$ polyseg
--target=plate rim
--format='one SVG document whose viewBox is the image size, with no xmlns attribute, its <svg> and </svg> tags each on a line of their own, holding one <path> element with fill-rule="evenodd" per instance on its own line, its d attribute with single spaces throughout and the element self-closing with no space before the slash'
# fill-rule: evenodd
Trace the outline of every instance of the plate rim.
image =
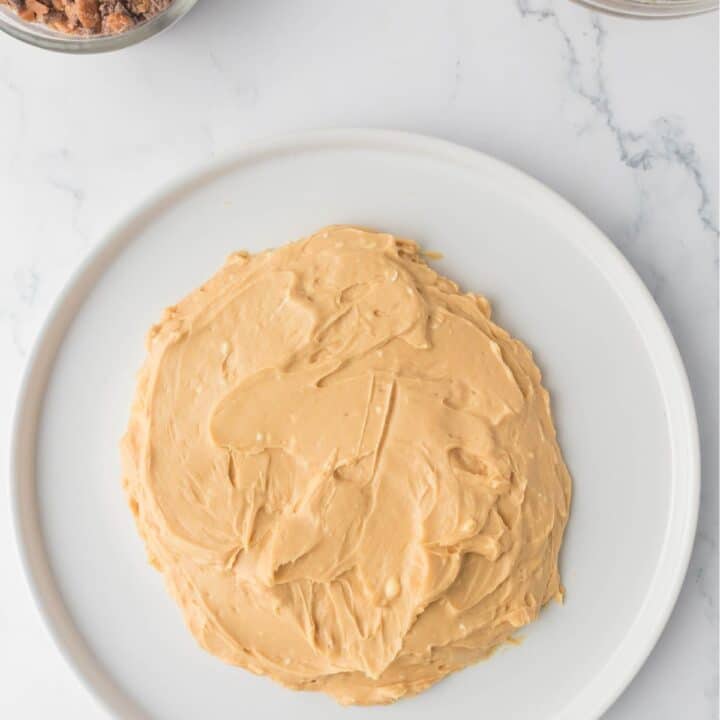
<svg viewBox="0 0 720 720">
<path fill-rule="evenodd" d="M 673 473 L 670 509 L 656 569 L 639 613 L 603 668 L 558 714 L 555 720 L 570 720 L 577 717 L 599 718 L 627 688 L 656 645 L 668 621 L 686 577 L 696 533 L 701 483 L 699 435 L 691 388 L 677 344 L 655 300 L 629 261 L 602 231 L 566 199 L 530 175 L 484 152 L 443 139 L 399 130 L 348 128 L 294 132 L 258 140 L 196 165 L 160 185 L 142 201 L 129 208 L 81 260 L 54 299 L 35 338 L 24 367 L 11 422 L 10 459 L 11 524 L 24 575 L 36 608 L 52 640 L 77 678 L 89 692 L 113 716 L 127 718 L 131 699 L 120 690 L 102 667 L 92 667 L 93 656 L 67 612 L 46 558 L 37 512 L 34 454 L 42 403 L 58 351 L 75 315 L 103 272 L 139 228 L 167 202 L 176 202 L 198 185 L 267 156 L 296 151 L 360 148 L 428 156 L 476 171 L 492 169 L 556 210 L 564 226 L 573 223 L 582 229 L 583 252 L 612 284 L 647 347 L 657 351 L 654 362 L 669 427 Z M 687 480 L 686 493 L 678 493 L 679 479 Z M 131 717 L 147 717 L 132 705 Z M 665 591 L 650 593 L 659 582 Z M 640 325 L 637 315 L 644 315 L 648 323 Z M 65 629 L 61 623 L 69 621 L 73 627 Z"/>
</svg>

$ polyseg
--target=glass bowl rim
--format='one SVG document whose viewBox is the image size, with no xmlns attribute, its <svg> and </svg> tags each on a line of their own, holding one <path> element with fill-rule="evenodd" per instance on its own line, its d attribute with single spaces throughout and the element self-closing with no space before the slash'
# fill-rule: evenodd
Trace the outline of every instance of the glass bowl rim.
<svg viewBox="0 0 720 720">
<path fill-rule="evenodd" d="M 620 15 L 649 18 L 666 18 L 688 16 L 710 12 L 718 9 L 718 0 L 578 0 L 579 3 L 593 9 L 601 10 Z"/>
<path fill-rule="evenodd" d="M 0 4 L 0 31 L 28 44 L 48 50 L 76 54 L 88 54 L 114 51 L 134 45 L 156 35 L 171 26 L 186 14 L 199 0 L 174 0 L 167 9 L 155 16 L 122 33 L 91 36 L 82 36 L 67 34 L 51 29 L 41 23 L 26 21 L 18 17 L 11 8 Z"/>
</svg>

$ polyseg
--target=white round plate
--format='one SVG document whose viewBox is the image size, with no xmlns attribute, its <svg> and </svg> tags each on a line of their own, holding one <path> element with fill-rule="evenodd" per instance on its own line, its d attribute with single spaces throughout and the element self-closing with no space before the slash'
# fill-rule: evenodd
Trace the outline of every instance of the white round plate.
<svg viewBox="0 0 720 720">
<path fill-rule="evenodd" d="M 651 650 L 667 620 L 684 577 L 695 530 L 699 485 L 697 428 L 686 376 L 670 333 L 647 290 L 614 246 L 582 215 L 538 182 L 487 156 L 437 140 L 383 131 L 333 131 L 305 134 L 262 143 L 207 168 L 167 190 L 128 218 L 83 265 L 57 304 L 37 344 L 23 385 L 16 419 L 13 462 L 18 535 L 31 586 L 52 633 L 74 667 L 118 718 L 199 719 L 250 718 L 456 718 L 586 720 L 600 716 L 629 682 Z M 324 695 L 293 692 L 214 659 L 196 646 L 158 575 L 148 564 L 121 489 L 118 444 L 126 424 L 136 371 L 144 357 L 144 333 L 163 310 L 213 273 L 233 249 L 256 251 L 291 241 L 330 223 L 357 223 L 409 237 L 445 255 L 438 269 L 492 300 L 496 319 L 531 346 L 550 390 L 562 447 L 574 480 L 573 505 L 561 561 L 567 603 L 547 607 L 538 622 L 522 630 L 523 643 L 453 676 L 419 696 L 384 708 L 340 708 Z"/>
</svg>

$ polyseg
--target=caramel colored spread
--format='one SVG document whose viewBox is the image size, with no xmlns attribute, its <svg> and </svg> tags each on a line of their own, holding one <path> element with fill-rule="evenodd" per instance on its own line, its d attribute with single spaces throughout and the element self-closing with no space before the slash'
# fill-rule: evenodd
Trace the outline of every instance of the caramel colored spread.
<svg viewBox="0 0 720 720">
<path fill-rule="evenodd" d="M 545 603 L 562 595 L 557 560 L 569 509 L 571 482 L 557 443 L 546 390 L 528 349 L 491 321 L 488 301 L 466 293 L 428 267 L 415 243 L 351 227 L 337 225 L 291 245 L 254 255 L 235 253 L 212 279 L 166 312 L 152 330 L 123 449 L 126 490 L 152 563 L 161 571 L 198 643 L 220 658 L 293 688 L 325 691 L 342 703 L 387 703 L 426 688 L 452 672 L 485 657 L 536 617 Z"/>
</svg>

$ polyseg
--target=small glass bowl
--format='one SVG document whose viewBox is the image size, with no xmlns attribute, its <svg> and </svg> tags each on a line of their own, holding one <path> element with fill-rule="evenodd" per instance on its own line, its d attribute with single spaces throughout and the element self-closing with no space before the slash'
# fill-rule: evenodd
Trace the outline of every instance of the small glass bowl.
<svg viewBox="0 0 720 720">
<path fill-rule="evenodd" d="M 618 14 L 645 17 L 668 18 L 698 14 L 718 9 L 718 0 L 580 0 L 583 4 Z"/>
<path fill-rule="evenodd" d="M 0 30 L 20 40 L 40 48 L 56 51 L 77 54 L 101 53 L 125 48 L 147 39 L 170 27 L 182 17 L 196 4 L 197 0 L 175 0 L 166 10 L 146 21 L 124 32 L 116 34 L 86 36 L 67 34 L 52 29 L 41 23 L 29 22 L 21 19 L 7 5 L 0 5 Z"/>
</svg>

